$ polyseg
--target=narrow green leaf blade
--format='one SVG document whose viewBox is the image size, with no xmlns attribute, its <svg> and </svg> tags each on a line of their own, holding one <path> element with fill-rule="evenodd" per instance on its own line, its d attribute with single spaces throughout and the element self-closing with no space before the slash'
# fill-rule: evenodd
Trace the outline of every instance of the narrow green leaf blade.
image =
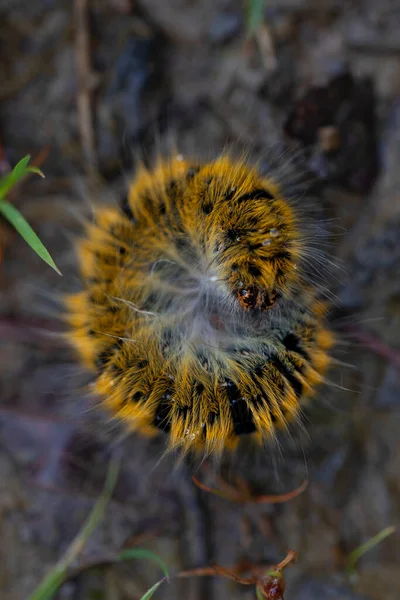
<svg viewBox="0 0 400 600">
<path fill-rule="evenodd" d="M 247 35 L 250 36 L 254 34 L 254 33 L 263 22 L 264 16 L 265 0 L 249 0 L 248 6 L 247 17 Z"/>
<path fill-rule="evenodd" d="M 52 600 L 59 588 L 65 581 L 68 568 L 75 559 L 79 556 L 90 536 L 103 517 L 106 508 L 111 498 L 118 477 L 120 465 L 120 460 L 117 455 L 110 463 L 103 492 L 95 504 L 84 525 L 72 542 L 64 555 L 53 568 L 45 577 L 33 593 L 29 596 L 28 600 Z"/>
<path fill-rule="evenodd" d="M 4 200 L 0 202 L 0 212 L 14 227 L 23 238 L 38 255 L 51 267 L 60 275 L 62 275 L 46 248 L 28 223 L 19 211 L 7 201 Z"/>
<path fill-rule="evenodd" d="M 20 160 L 14 168 L 12 172 L 14 176 L 16 182 L 23 178 L 26 174 L 27 170 L 27 167 L 31 157 L 30 155 L 26 155 L 25 157 Z"/>
<path fill-rule="evenodd" d="M 7 194 L 18 182 L 24 178 L 27 173 L 27 166 L 30 159 L 30 155 L 26 155 L 24 158 L 19 161 L 12 171 L 1 178 L 0 183 L 0 199 L 3 199 Z"/>
<path fill-rule="evenodd" d="M 64 571 L 56 568 L 54 568 L 44 579 L 39 585 L 33 593 L 29 596 L 28 600 L 51 600 L 54 596 L 64 581 L 65 575 Z"/>
<path fill-rule="evenodd" d="M 38 175 L 43 178 L 45 178 L 45 176 L 43 172 L 37 167 L 33 166 L 29 166 L 26 170 L 27 173 L 33 173 Z"/>
<path fill-rule="evenodd" d="M 118 553 L 117 559 L 120 561 L 135 559 L 143 559 L 150 560 L 156 563 L 161 569 L 165 577 L 168 579 L 169 575 L 167 567 L 160 557 L 156 554 L 148 550 L 139 548 L 125 549 Z"/>
<path fill-rule="evenodd" d="M 359 546 L 354 550 L 350 553 L 347 559 L 346 571 L 350 574 L 355 573 L 355 566 L 359 559 L 367 552 L 372 549 L 381 542 L 387 537 L 392 534 L 396 531 L 396 526 L 389 526 L 381 531 L 373 537 L 369 539 L 364 543 Z"/>
<path fill-rule="evenodd" d="M 117 455 L 112 458 L 109 466 L 103 491 L 92 510 L 81 530 L 75 539 L 71 544 L 64 557 L 61 561 L 68 567 L 79 554 L 95 529 L 103 517 L 107 506 L 111 499 L 118 477 L 120 469 L 120 457 Z"/>
<path fill-rule="evenodd" d="M 14 178 L 14 173 L 12 172 L 8 173 L 2 177 L 1 176 L 0 183 L 0 201 L 5 197 L 10 190 L 11 190 L 15 183 Z"/>
<path fill-rule="evenodd" d="M 5 198 L 9 191 L 19 182 L 30 173 L 36 174 L 44 178 L 44 174 L 42 172 L 38 167 L 32 166 L 28 166 L 30 159 L 30 155 L 26 155 L 23 159 L 20 160 L 11 172 L 7 174 L 0 178 L 0 201 Z"/>
<path fill-rule="evenodd" d="M 155 584 L 142 596 L 140 600 L 150 600 L 154 593 L 160 586 L 164 581 L 164 579 L 162 579 Z"/>
</svg>

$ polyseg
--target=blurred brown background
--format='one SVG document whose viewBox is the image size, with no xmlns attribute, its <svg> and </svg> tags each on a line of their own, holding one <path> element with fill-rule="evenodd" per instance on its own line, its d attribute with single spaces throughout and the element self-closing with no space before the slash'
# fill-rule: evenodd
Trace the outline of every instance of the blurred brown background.
<svg viewBox="0 0 400 600">
<path fill-rule="evenodd" d="M 400 370 L 400 41 L 400 5 L 398 1 L 267 0 L 261 19 L 251 20 L 241 0 L 2 0 L 0 7 L 0 136 L 2 173 L 29 152 L 46 174 L 45 181 L 33 176 L 9 196 L 47 246 L 64 276 L 59 279 L 2 220 L 0 229 L 0 597 L 14 600 L 26 598 L 78 531 L 102 486 L 110 450 L 121 437 L 92 407 L 84 388 L 86 378 L 58 334 L 61 293 L 79 289 L 72 244 L 82 215 L 90 214 L 93 201 L 116 202 L 126 187 L 126 178 L 138 155 L 151 156 L 168 136 L 178 140 L 179 148 L 209 156 L 234 141 L 263 157 L 282 144 L 304 150 L 307 169 L 323 183 L 319 203 L 334 229 L 331 251 L 336 265 L 330 286 L 336 298 L 331 322 L 343 340 L 336 357 L 348 364 L 330 373 L 334 385 L 322 391 L 306 425 L 310 437 L 282 441 L 282 456 L 248 456 L 247 450 L 220 468 L 228 479 L 237 470 L 259 492 L 268 494 L 294 490 L 307 476 L 311 484 L 301 496 L 283 505 L 239 506 L 201 491 L 192 484 L 191 473 L 215 486 L 215 473 L 185 465 L 175 468 L 172 456 L 159 461 L 164 442 L 128 438 L 122 444 L 123 470 L 106 517 L 90 541 L 78 564 L 118 551 L 128 538 L 142 532 L 154 534 L 142 543 L 162 556 L 172 571 L 214 563 L 231 566 L 241 559 L 272 564 L 281 561 L 289 547 L 299 552 L 299 562 L 286 573 L 288 600 L 397 600 L 400 596 L 400 529 L 363 557 L 358 564 L 358 577 L 349 580 L 344 569 L 349 552 L 388 526 L 398 525 L 400 506 Z M 61 588 L 59 599 L 136 599 L 161 576 L 151 564 L 130 562 L 113 568 L 88 570 Z M 156 598 L 221 599 L 255 598 L 254 588 L 216 578 L 196 578 L 162 586 Z"/>
</svg>

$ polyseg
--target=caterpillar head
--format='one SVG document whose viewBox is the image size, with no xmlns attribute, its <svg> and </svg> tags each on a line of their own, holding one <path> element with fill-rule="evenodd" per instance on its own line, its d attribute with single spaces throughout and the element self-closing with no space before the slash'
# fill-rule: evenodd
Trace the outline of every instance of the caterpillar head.
<svg viewBox="0 0 400 600">
<path fill-rule="evenodd" d="M 282 198 L 279 187 L 269 179 L 263 179 L 256 170 L 243 163 L 235 163 L 224 157 L 204 167 L 194 180 L 187 193 L 192 198 L 186 198 L 186 206 L 193 207 L 193 198 L 201 198 L 200 205 L 195 207 L 197 211 L 197 219 L 205 221 L 204 237 L 201 241 L 212 269 L 215 274 L 215 280 L 228 287 L 229 291 L 241 307 L 246 310 L 258 309 L 263 311 L 270 309 L 281 296 L 288 295 L 299 277 L 298 270 L 301 254 L 301 243 L 294 212 L 287 200 Z"/>
</svg>

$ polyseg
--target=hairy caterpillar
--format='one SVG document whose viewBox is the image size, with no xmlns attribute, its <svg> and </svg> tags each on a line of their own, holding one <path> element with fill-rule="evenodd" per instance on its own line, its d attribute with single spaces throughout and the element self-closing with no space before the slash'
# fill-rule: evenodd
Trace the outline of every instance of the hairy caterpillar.
<svg viewBox="0 0 400 600">
<path fill-rule="evenodd" d="M 162 160 L 151 170 L 141 167 L 130 185 L 128 196 L 119 208 L 99 208 L 94 222 L 87 226 L 86 236 L 79 244 L 80 269 L 86 283 L 84 290 L 67 298 L 69 337 L 77 349 L 84 365 L 96 373 L 93 388 L 111 414 L 124 422 L 130 430 L 150 435 L 163 431 L 167 433 L 170 448 L 178 447 L 184 451 L 199 449 L 214 454 L 235 446 L 241 434 L 250 434 L 259 441 L 273 437 L 276 431 L 298 417 L 305 399 L 311 396 L 330 362 L 329 351 L 335 339 L 325 324 L 326 304 L 310 270 L 311 238 L 317 230 L 310 231 L 302 213 L 301 200 L 297 207 L 283 196 L 279 185 L 242 159 L 236 160 L 224 155 L 211 162 L 188 161 L 177 155 L 168 160 Z"/>
</svg>

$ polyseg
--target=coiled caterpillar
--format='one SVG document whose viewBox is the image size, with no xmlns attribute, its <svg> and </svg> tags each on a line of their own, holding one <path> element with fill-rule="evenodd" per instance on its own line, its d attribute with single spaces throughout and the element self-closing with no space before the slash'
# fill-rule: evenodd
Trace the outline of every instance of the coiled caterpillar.
<svg viewBox="0 0 400 600">
<path fill-rule="evenodd" d="M 261 442 L 299 416 L 302 404 L 324 377 L 334 339 L 326 324 L 326 305 L 309 269 L 310 245 L 301 207 L 292 205 L 284 196 L 279 185 L 245 162 L 224 155 L 211 162 L 188 161 L 177 155 L 168 160 L 162 160 L 151 170 L 141 167 L 130 185 L 128 195 L 119 208 L 99 208 L 95 222 L 88 225 L 85 238 L 79 244 L 80 267 L 85 283 L 83 291 L 67 298 L 70 339 L 77 349 L 84 365 L 96 373 L 94 389 L 112 415 L 123 421 L 130 430 L 149 435 L 162 431 L 168 433 L 169 447 L 187 451 L 197 449 L 213 454 L 234 447 L 242 434 L 250 434 Z"/>
</svg>

